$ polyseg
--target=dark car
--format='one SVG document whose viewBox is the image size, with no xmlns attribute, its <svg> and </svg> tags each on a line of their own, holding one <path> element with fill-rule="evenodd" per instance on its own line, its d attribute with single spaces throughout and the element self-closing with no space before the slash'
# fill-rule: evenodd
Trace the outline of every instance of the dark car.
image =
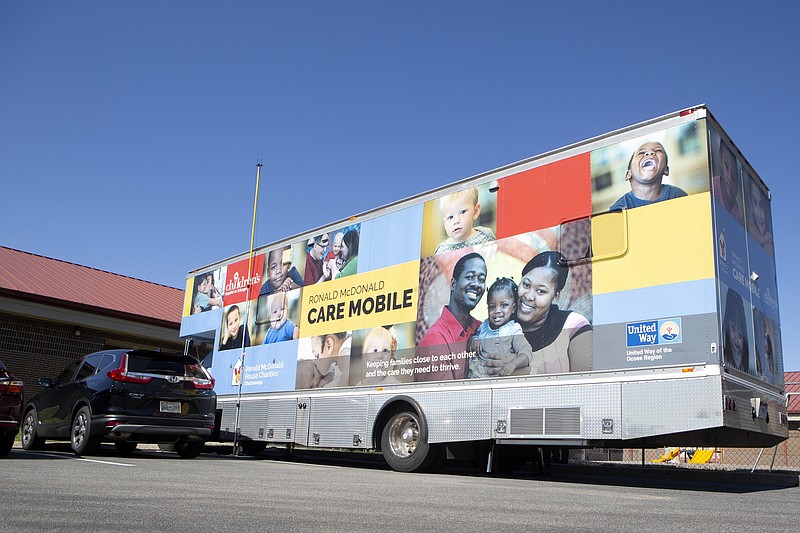
<svg viewBox="0 0 800 533">
<path fill-rule="evenodd" d="M 22 446 L 27 450 L 41 448 L 46 439 L 70 441 L 72 449 L 78 456 L 94 453 L 102 441 L 112 441 L 121 455 L 131 453 L 140 442 L 171 443 L 182 458 L 192 458 L 200 454 L 214 427 L 216 399 L 213 389 L 214 381 L 206 369 L 194 358 L 185 355 L 145 350 L 111 350 L 91 354 L 71 363 L 54 379 L 42 378 L 38 381 L 45 389 L 25 403 L 22 420 Z"/>
<path fill-rule="evenodd" d="M 17 379 L 9 372 L 4 364 L 0 360 L 0 457 L 7 456 L 13 446 L 19 427 L 19 418 L 23 396 L 23 382 Z"/>
</svg>

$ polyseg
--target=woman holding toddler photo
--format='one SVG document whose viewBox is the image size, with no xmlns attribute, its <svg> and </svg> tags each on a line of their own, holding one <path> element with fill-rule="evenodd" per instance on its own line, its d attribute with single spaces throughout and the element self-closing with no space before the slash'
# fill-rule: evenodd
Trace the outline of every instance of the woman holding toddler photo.
<svg viewBox="0 0 800 533">
<path fill-rule="evenodd" d="M 534 358 L 543 357 L 544 373 L 559 373 L 591 370 L 593 361 L 593 333 L 591 323 L 582 315 L 572 310 L 561 310 L 554 302 L 559 296 L 567 281 L 569 268 L 566 258 L 558 251 L 546 251 L 535 256 L 522 268 L 522 277 L 517 290 L 516 318 L 532 350 Z M 490 375 L 499 375 L 501 368 L 516 357 L 516 354 L 511 353 L 504 355 L 488 356 L 484 363 Z"/>
</svg>

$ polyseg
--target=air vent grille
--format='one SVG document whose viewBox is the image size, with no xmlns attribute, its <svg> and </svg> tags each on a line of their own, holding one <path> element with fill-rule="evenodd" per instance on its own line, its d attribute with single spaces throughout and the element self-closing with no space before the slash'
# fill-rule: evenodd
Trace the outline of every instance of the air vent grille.
<svg viewBox="0 0 800 533">
<path fill-rule="evenodd" d="M 549 407 L 547 408 L 519 408 L 510 410 L 510 434 L 515 435 L 556 437 L 557 436 L 579 436 L 581 431 L 580 407 Z"/>
</svg>

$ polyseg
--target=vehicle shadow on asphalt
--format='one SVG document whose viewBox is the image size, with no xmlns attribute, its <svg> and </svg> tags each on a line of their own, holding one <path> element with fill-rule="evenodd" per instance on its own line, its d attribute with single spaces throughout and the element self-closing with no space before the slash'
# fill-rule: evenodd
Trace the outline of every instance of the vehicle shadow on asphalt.
<svg viewBox="0 0 800 533">
<path fill-rule="evenodd" d="M 533 482 L 551 482 L 660 489 L 729 493 L 750 493 L 796 487 L 800 484 L 800 475 L 796 472 L 752 473 L 747 470 L 730 471 L 689 469 L 677 467 L 626 465 L 599 465 L 591 463 L 552 464 L 546 467 L 546 473 L 535 473 L 532 462 L 526 463 L 516 470 L 502 473 L 488 473 L 478 470 L 470 461 L 450 461 L 445 462 L 445 467 L 429 475 L 442 475 L 529 480 Z M 391 470 L 380 453 L 370 452 L 297 449 L 290 452 L 282 448 L 269 448 L 257 456 L 233 456 L 233 446 L 207 446 L 205 451 L 239 460 L 273 461 L 340 466 L 376 470 Z"/>
<path fill-rule="evenodd" d="M 131 453 L 120 454 L 112 444 L 103 443 L 98 450 L 90 455 L 80 456 L 87 459 L 122 460 L 133 457 L 143 459 L 159 459 L 170 458 L 181 459 L 178 455 L 169 449 L 161 449 L 158 445 L 152 444 L 141 445 Z M 17 443 L 5 459 L 38 459 L 45 460 L 55 458 L 79 458 L 72 450 L 68 442 L 49 442 L 37 450 L 25 450 Z"/>
<path fill-rule="evenodd" d="M 438 475 L 528 480 L 535 483 L 562 483 L 727 493 L 749 493 L 783 489 L 800 486 L 800 475 L 796 472 L 753 473 L 746 470 L 729 471 L 711 470 L 698 470 L 674 467 L 627 465 L 567 464 L 553 464 L 548 466 L 545 473 L 534 472 L 532 463 L 526 463 L 516 470 L 502 473 L 488 473 L 480 471 L 470 462 L 450 460 L 438 471 L 422 475 Z M 255 456 L 233 455 L 233 446 L 208 444 L 199 458 L 186 460 L 268 461 L 332 466 L 387 471 L 391 470 L 380 453 L 370 452 L 296 449 L 291 451 L 283 448 L 269 448 Z M 151 444 L 142 445 L 130 454 L 120 455 L 112 444 L 103 444 L 96 453 L 85 458 L 117 461 L 133 458 L 146 460 L 181 459 L 167 447 Z M 4 460 L 25 459 L 50 460 L 57 458 L 75 458 L 68 442 L 47 443 L 41 450 L 27 451 L 17 445 Z"/>
</svg>

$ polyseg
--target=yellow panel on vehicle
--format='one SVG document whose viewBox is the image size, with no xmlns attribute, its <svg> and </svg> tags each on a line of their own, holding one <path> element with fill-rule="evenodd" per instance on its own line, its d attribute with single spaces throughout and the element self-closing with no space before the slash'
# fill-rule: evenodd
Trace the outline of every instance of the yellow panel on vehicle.
<svg viewBox="0 0 800 533">
<path fill-rule="evenodd" d="M 186 283 L 186 288 L 184 296 L 184 302 L 182 316 L 185 317 L 191 315 L 191 307 L 192 299 L 194 295 L 194 278 L 189 277 Z"/>
<path fill-rule="evenodd" d="M 592 242 L 592 256 L 595 261 L 605 260 L 624 255 L 627 251 L 628 242 L 627 231 L 627 211 L 614 211 L 594 216 L 591 220 Z"/>
<path fill-rule="evenodd" d="M 620 215 L 600 215 L 592 226 L 592 247 L 596 253 L 593 262 L 593 293 L 599 294 L 710 278 L 714 278 L 713 243 L 710 193 L 705 192 L 629 210 Z M 620 235 L 627 231 L 627 246 L 620 245 Z"/>
<path fill-rule="evenodd" d="M 318 284 L 304 287 L 302 296 L 300 336 L 305 337 L 337 332 L 349 331 L 388 324 L 397 324 L 416 320 L 419 276 L 419 260 Z"/>
</svg>

